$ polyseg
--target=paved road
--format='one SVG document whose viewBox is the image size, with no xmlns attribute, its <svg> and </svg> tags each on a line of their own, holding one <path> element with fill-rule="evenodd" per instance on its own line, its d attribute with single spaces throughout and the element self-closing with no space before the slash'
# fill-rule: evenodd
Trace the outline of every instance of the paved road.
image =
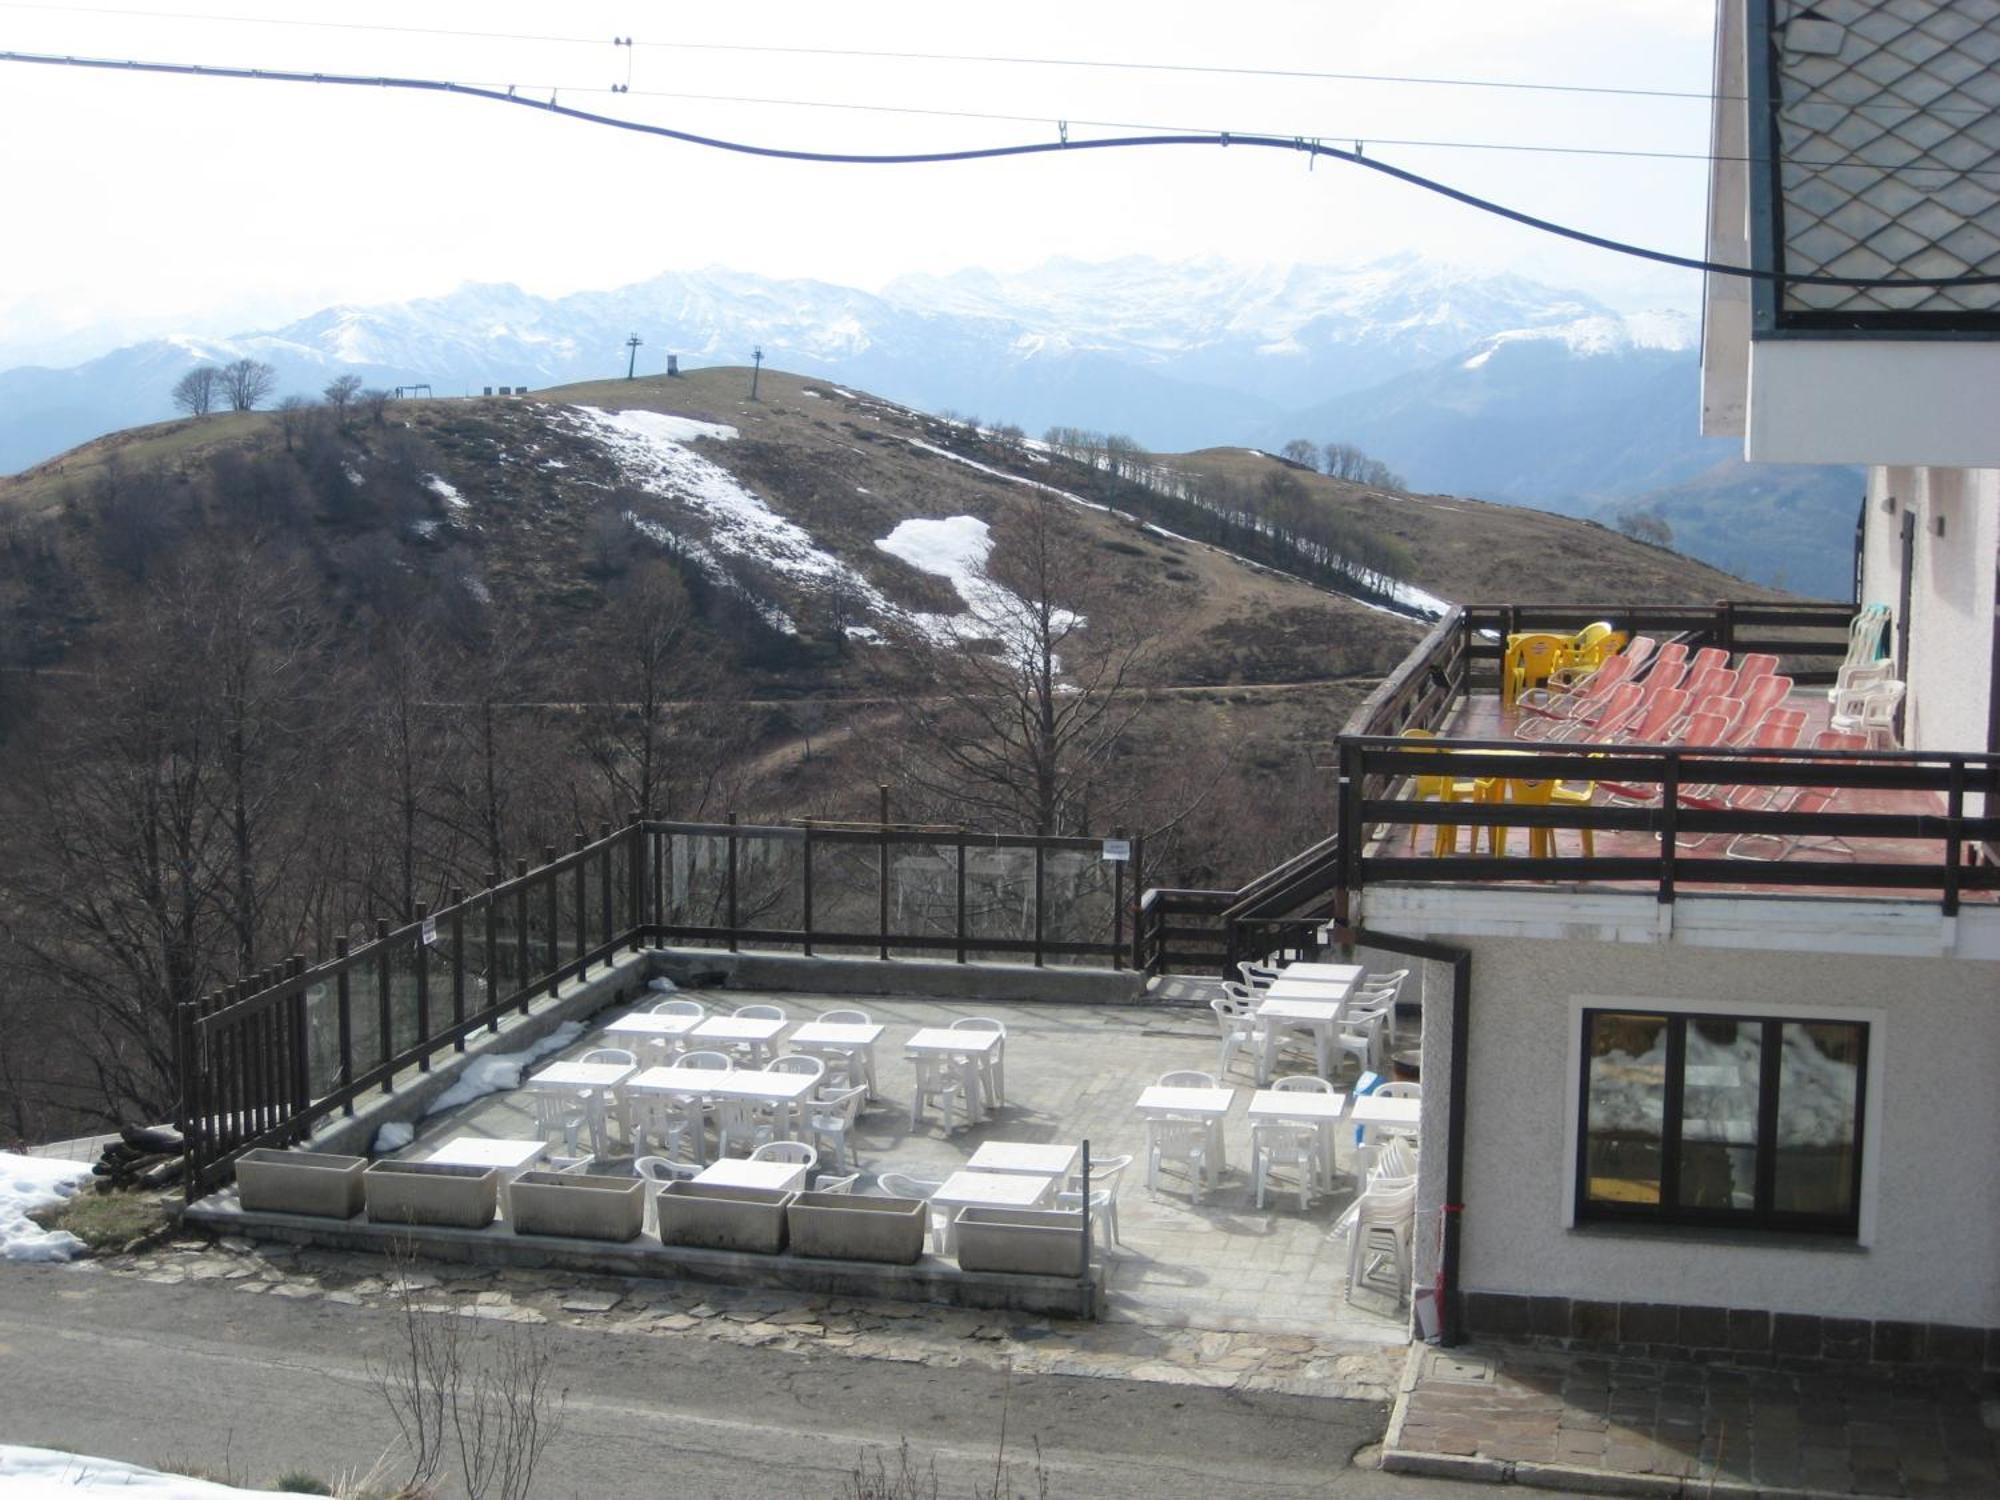
<svg viewBox="0 0 2000 1500">
<path fill-rule="evenodd" d="M 934 1454 L 947 1496 L 970 1494 L 977 1478 L 990 1479 L 1004 1400 L 1019 1491 L 1034 1494 L 1033 1441 L 1039 1439 L 1051 1497 L 1373 1497 L 1489 1495 L 1488 1487 L 1440 1484 L 1348 1467 L 1353 1451 L 1378 1437 L 1385 1415 L 1379 1405 L 1041 1375 L 1005 1382 L 992 1373 L 552 1327 L 547 1330 L 569 1391 L 569 1419 L 535 1486 L 546 1496 L 809 1497 L 844 1495 L 863 1445 L 891 1448 L 905 1436 L 926 1463 Z M 288 1468 L 328 1475 L 371 1466 L 391 1439 L 391 1423 L 366 1367 L 396 1333 L 395 1315 L 368 1308 L 240 1295 L 219 1282 L 164 1286 L 57 1267 L 0 1266 L 0 1440 L 54 1446 L 150 1464 L 190 1459 L 264 1484 Z"/>
</svg>

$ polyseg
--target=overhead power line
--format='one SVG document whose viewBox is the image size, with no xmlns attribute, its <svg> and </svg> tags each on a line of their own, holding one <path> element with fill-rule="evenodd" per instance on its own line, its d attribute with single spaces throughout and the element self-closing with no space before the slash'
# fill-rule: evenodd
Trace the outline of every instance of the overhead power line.
<svg viewBox="0 0 2000 1500">
<path fill-rule="evenodd" d="M 0 51 L 0 61 L 120 72 L 359 87 L 448 94 L 534 110 L 591 124 L 756 158 L 828 165 L 882 166 L 961 163 L 1091 151 L 1201 146 L 1297 152 L 1315 160 L 1322 157 L 1382 174 L 1497 217 L 1582 244 L 1657 263 L 1744 279 L 1852 289 L 1925 288 L 2000 285 L 2000 274 L 1985 273 L 1941 278 L 1800 276 L 1686 256 L 1624 242 L 1536 216 L 1366 155 L 1363 150 L 1330 146 L 1317 139 L 1219 131 L 1069 139 L 1066 122 L 1059 125 L 1061 139 L 1004 146 L 916 152 L 874 153 L 828 152 L 741 142 L 565 106 L 554 96 L 545 101 L 493 89 L 435 79 L 372 76 L 51 55 Z"/>
<path fill-rule="evenodd" d="M 1453 87 L 1714 102 L 1711 92 L 1554 83 L 1533 81 L 1249 67 L 1214 64 L 1183 64 L 1124 59 L 1088 59 L 1018 55 L 911 51 L 747 43 L 627 40 L 621 44 L 642 49 L 971 64 L 1349 82 L 1435 87 Z M 52 0 L 0 0 L 0 9 L 48 10 L 76 14 L 453 38 L 601 46 L 611 40 L 602 36 L 584 36 L 196 12 L 139 10 L 120 7 L 56 3 Z"/>
</svg>

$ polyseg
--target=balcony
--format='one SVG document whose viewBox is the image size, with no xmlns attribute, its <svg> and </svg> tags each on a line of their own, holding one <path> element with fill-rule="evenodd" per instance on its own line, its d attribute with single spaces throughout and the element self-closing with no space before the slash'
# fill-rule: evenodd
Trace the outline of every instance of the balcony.
<svg viewBox="0 0 2000 1500">
<path fill-rule="evenodd" d="M 1415 887 L 1560 892 L 1572 903 L 1595 892 L 1646 893 L 1664 907 L 1689 894 L 1827 898 L 1925 905 L 1950 918 L 1967 902 L 1993 907 L 2000 876 L 1993 854 L 2000 827 L 1987 799 L 2000 784 L 2000 759 L 1979 753 L 1805 750 L 1828 716 L 1826 686 L 1844 654 L 1850 609 L 1842 605 L 1726 604 L 1695 608 L 1472 606 L 1452 611 L 1352 718 L 1339 739 L 1340 825 L 1332 842 L 1334 913 L 1349 921 L 1368 920 L 1370 893 Z M 1797 749 L 1731 750 L 1625 743 L 1549 743 L 1513 737 L 1521 710 L 1502 704 L 1497 680 L 1506 637 L 1520 631 L 1572 632 L 1596 618 L 1665 641 L 1775 654 L 1795 684 L 1790 702 L 1810 715 Z M 1439 776 L 1443 755 L 1453 778 L 1547 779 L 1594 789 L 1587 802 L 1552 806 L 1418 800 L 1415 778 Z M 1528 854 L 1532 830 L 1553 835 L 1537 856 Z M 1511 830 L 1499 854 L 1488 830 Z M 1414 728 L 1437 736 L 1416 744 L 1404 734 Z M 1817 795 L 1795 800 L 1788 792 L 1810 786 Z M 1458 829 L 1447 845 L 1438 828 Z"/>
</svg>

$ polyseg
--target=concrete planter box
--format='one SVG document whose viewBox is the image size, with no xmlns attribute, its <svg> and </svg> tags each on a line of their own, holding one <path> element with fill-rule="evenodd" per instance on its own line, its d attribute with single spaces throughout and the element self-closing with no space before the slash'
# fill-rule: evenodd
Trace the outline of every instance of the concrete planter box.
<svg viewBox="0 0 2000 1500">
<path fill-rule="evenodd" d="M 260 1148 L 244 1153 L 235 1166 L 240 1201 L 244 1211 L 283 1213 L 347 1219 L 359 1212 L 363 1203 L 363 1175 L 368 1163 L 364 1157 Z"/>
<path fill-rule="evenodd" d="M 515 1177 L 508 1189 L 509 1212 L 515 1232 L 621 1242 L 637 1238 L 643 1227 L 646 1206 L 645 1183 L 639 1178 L 619 1178 L 530 1170 Z"/>
<path fill-rule="evenodd" d="M 453 1165 L 430 1162 L 376 1161 L 362 1174 L 369 1221 L 473 1229 L 487 1227 L 496 1215 L 501 1174 L 498 1168 Z"/>
<path fill-rule="evenodd" d="M 797 1194 L 786 1212 L 791 1250 L 801 1256 L 907 1265 L 915 1263 L 922 1255 L 927 1228 L 928 1204 L 912 1200 L 864 1197 L 847 1194 L 805 1192 Z"/>
<path fill-rule="evenodd" d="M 1082 1211 L 972 1207 L 962 1210 L 956 1221 L 957 1257 L 961 1270 L 1035 1274 L 1075 1278 L 1081 1273 L 1081 1236 L 1083 1228 Z"/>
<path fill-rule="evenodd" d="M 788 1207 L 797 1194 L 791 1191 L 677 1181 L 662 1185 L 656 1200 L 660 1241 L 665 1244 L 773 1254 L 785 1249 Z"/>
</svg>

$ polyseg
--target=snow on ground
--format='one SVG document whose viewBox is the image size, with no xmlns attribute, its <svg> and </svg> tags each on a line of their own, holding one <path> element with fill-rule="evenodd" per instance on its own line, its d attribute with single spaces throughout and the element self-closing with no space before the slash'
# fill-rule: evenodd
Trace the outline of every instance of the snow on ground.
<svg viewBox="0 0 2000 1500">
<path fill-rule="evenodd" d="M 421 518 L 411 523 L 411 529 L 418 537 L 429 540 L 435 537 L 440 528 L 442 523 L 433 518 Z"/>
<path fill-rule="evenodd" d="M 170 1474 L 123 1462 L 34 1447 L 0 1443 L 0 1490 L 11 1500 L 64 1500 L 78 1494 L 113 1492 L 153 1500 L 253 1500 L 280 1495 L 280 1491 L 252 1490 Z"/>
<path fill-rule="evenodd" d="M 523 1070 L 536 1059 L 569 1046 L 583 1034 L 584 1028 L 580 1022 L 564 1023 L 526 1050 L 518 1053 L 485 1055 L 472 1061 L 461 1074 L 457 1082 L 429 1105 L 425 1116 L 434 1115 L 492 1093 L 506 1091 L 519 1087 Z"/>
<path fill-rule="evenodd" d="M 365 483 L 364 475 L 351 464 L 343 465 L 344 475 L 351 484 L 358 487 Z"/>
<path fill-rule="evenodd" d="M 469 508 L 469 503 L 458 489 L 440 476 L 434 474 L 427 476 L 425 484 L 434 492 L 450 507 L 457 511 Z"/>
<path fill-rule="evenodd" d="M 66 1261 L 74 1258 L 85 1249 L 83 1242 L 67 1232 L 45 1230 L 26 1217 L 30 1210 L 51 1206 L 64 1200 L 92 1176 L 89 1163 L 5 1153 L 0 1153 L 0 1261 L 27 1262 Z"/>
<path fill-rule="evenodd" d="M 817 399 L 822 399 L 822 392 L 809 388 L 802 388 L 801 394 L 806 398 Z"/>
<path fill-rule="evenodd" d="M 727 470 L 684 445 L 696 437 L 735 438 L 737 429 L 653 412 L 631 411 L 612 413 L 589 407 L 571 408 L 580 428 L 610 450 L 628 480 L 650 493 L 676 501 L 700 514 L 710 524 L 705 546 L 714 568 L 703 566 L 722 583 L 733 582 L 714 554 L 746 556 L 810 588 L 827 590 L 838 586 L 873 613 L 893 613 L 891 603 L 853 569 L 817 544 L 810 533 L 773 510 L 764 500 L 743 487 Z M 796 634 L 796 627 L 781 611 L 772 610 L 785 632 Z M 671 544 L 699 558 L 692 542 L 677 538 Z"/>
<path fill-rule="evenodd" d="M 984 568 L 994 546 L 987 523 L 969 515 L 938 519 L 918 518 L 901 521 L 887 537 L 876 541 L 876 547 L 921 571 L 950 580 L 968 609 L 956 617 L 932 614 L 912 614 L 911 622 L 933 640 L 944 643 L 971 638 L 997 637 L 1023 652 L 1033 647 L 1032 612 L 1027 602 L 987 576 Z M 1056 611 L 1051 624 L 1057 635 L 1084 624 L 1083 618 L 1068 611 Z"/>
<path fill-rule="evenodd" d="M 1434 617 L 1441 617 L 1451 606 L 1451 602 L 1411 584 L 1400 581 L 1391 581 L 1386 589 L 1398 604 L 1430 614 Z"/>
</svg>

